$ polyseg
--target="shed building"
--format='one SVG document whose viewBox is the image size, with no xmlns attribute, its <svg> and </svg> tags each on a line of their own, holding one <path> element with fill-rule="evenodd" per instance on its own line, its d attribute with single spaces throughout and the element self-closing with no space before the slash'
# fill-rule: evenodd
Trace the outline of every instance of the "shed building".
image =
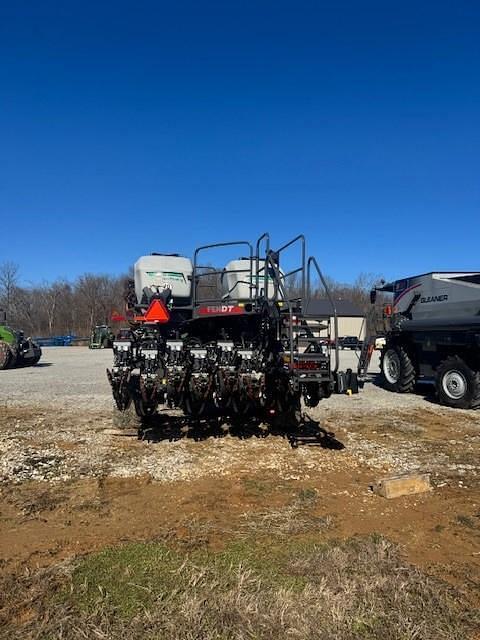
<svg viewBox="0 0 480 640">
<path fill-rule="evenodd" d="M 334 300 L 337 312 L 338 324 L 338 337 L 355 336 L 361 340 L 365 340 L 365 317 L 362 311 L 357 305 L 350 301 L 346 300 Z M 330 317 L 332 332 L 332 338 L 335 338 L 334 331 L 334 320 L 331 305 L 328 299 L 311 299 L 305 312 L 309 315 L 313 315 L 326 318 Z M 325 329 L 324 334 L 327 333 Z"/>
</svg>

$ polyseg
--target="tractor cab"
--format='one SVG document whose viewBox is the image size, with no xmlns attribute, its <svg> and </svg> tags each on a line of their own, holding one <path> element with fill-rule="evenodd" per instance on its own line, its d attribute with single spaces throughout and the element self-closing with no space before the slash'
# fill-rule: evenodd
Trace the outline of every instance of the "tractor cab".
<svg viewBox="0 0 480 640">
<path fill-rule="evenodd" d="M 91 349 L 97 349 L 112 348 L 113 345 L 114 335 L 111 329 L 108 325 L 103 324 L 101 325 L 96 325 L 92 330 L 90 338 L 89 347 Z"/>
</svg>

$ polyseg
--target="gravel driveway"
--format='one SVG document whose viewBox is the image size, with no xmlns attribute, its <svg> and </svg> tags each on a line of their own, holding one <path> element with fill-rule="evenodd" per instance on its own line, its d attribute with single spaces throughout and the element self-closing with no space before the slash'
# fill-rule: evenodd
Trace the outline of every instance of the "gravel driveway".
<svg viewBox="0 0 480 640">
<path fill-rule="evenodd" d="M 113 403 L 105 371 L 112 361 L 112 351 L 75 348 L 46 348 L 38 366 L 0 372 L 0 408 L 2 412 L 0 450 L 0 481 L 100 476 L 109 475 L 132 476 L 145 473 L 158 480 L 167 480 L 196 477 L 212 471 L 219 474 L 227 473 L 245 457 L 250 465 L 255 459 L 255 467 L 275 467 L 281 477 L 306 473 L 298 461 L 304 457 L 313 468 L 321 458 L 323 467 L 328 459 L 317 449 L 308 449 L 293 459 L 289 452 L 289 444 L 286 440 L 250 438 L 248 449 L 243 438 L 206 438 L 202 446 L 179 433 L 171 437 L 168 427 L 161 447 L 145 447 L 145 443 L 127 444 L 110 436 Z M 330 454 L 328 460 L 345 468 L 347 459 L 353 464 L 366 461 L 378 469 L 386 464 L 391 471 L 434 470 L 439 474 L 449 460 L 455 473 L 459 464 L 475 477 L 479 468 L 475 459 L 480 433 L 480 412 L 454 410 L 437 405 L 430 386 L 426 385 L 415 394 L 392 394 L 377 385 L 378 354 L 374 355 L 370 379 L 357 396 L 333 395 L 306 413 L 336 435 L 346 444 L 348 453 Z M 355 367 L 357 359 L 355 352 L 341 352 L 341 368 Z M 177 412 L 167 411 L 161 414 L 174 426 Z M 447 454 L 442 450 L 448 441 L 451 450 Z M 254 455 L 257 448 L 262 450 L 262 456 Z"/>
<path fill-rule="evenodd" d="M 112 364 L 112 350 L 91 350 L 86 347 L 48 347 L 43 349 L 42 359 L 37 366 L 4 371 L 0 372 L 0 403 L 5 405 L 49 407 L 53 405 L 64 410 L 82 409 L 88 411 L 108 410 L 112 408 L 112 398 L 105 370 Z M 419 394 L 398 395 L 389 393 L 377 386 L 375 382 L 379 369 L 379 354 L 375 351 L 370 368 L 371 380 L 357 396 L 334 395 L 329 399 L 321 402 L 316 413 L 331 409 L 338 411 L 364 410 L 413 408 L 425 406 L 423 391 L 431 394 L 431 389 L 426 384 Z M 358 362 L 356 353 L 349 350 L 340 351 L 340 368 L 344 370 L 349 367 L 355 370 Z"/>
<path fill-rule="evenodd" d="M 101 409 L 108 409 L 112 407 L 111 393 L 105 370 L 112 362 L 112 350 L 91 350 L 86 347 L 44 347 L 40 363 L 36 366 L 9 370 L 0 372 L 0 403 L 21 406 L 49 406 L 54 405 L 66 410 L 78 408 L 95 411 Z"/>
</svg>

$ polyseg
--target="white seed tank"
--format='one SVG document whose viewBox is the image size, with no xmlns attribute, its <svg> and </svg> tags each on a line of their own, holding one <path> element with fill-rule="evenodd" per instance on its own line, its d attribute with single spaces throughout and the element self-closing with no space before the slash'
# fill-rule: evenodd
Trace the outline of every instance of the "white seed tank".
<svg viewBox="0 0 480 640">
<path fill-rule="evenodd" d="M 175 306 L 187 305 L 191 303 L 192 274 L 193 270 L 191 259 L 175 255 L 167 255 L 153 254 L 147 256 L 143 256 L 138 259 L 134 266 L 135 293 L 139 304 L 147 304 L 152 294 L 159 292 L 166 288 L 171 289 Z"/>
<path fill-rule="evenodd" d="M 222 276 L 222 292 L 224 298 L 230 298 L 236 300 L 248 300 L 255 296 L 256 276 L 256 264 L 255 259 L 251 260 L 246 258 L 242 258 L 237 260 L 233 260 L 228 263 Z M 259 294 L 261 293 L 271 300 L 282 298 L 279 292 L 275 293 L 274 281 L 270 274 L 267 277 L 266 290 L 265 289 L 265 260 L 259 260 L 258 270 L 259 280 Z M 281 269 L 279 273 L 283 276 Z"/>
</svg>

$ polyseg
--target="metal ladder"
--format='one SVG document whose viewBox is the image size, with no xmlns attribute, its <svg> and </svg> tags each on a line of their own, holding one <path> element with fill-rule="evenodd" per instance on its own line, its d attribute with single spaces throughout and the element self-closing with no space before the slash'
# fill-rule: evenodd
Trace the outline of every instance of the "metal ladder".
<svg viewBox="0 0 480 640">
<path fill-rule="evenodd" d="M 375 344 L 377 335 L 377 320 L 375 307 L 372 307 L 364 320 L 366 328 L 369 332 L 363 343 L 359 358 L 357 370 L 357 374 L 360 381 L 364 382 L 367 375 L 372 355 L 375 348 Z"/>
<path fill-rule="evenodd" d="M 375 346 L 376 335 L 371 334 L 364 342 L 360 353 L 358 365 L 357 370 L 358 379 L 364 381 L 367 374 L 371 359 Z"/>
<path fill-rule="evenodd" d="M 294 364 L 296 374 L 302 377 L 302 382 L 318 381 L 318 374 L 321 373 L 325 375 L 330 374 L 330 365 L 324 370 L 320 369 L 310 368 L 316 363 L 327 362 L 325 350 L 329 354 L 331 347 L 331 342 L 330 331 L 326 336 L 321 333 L 329 329 L 330 319 L 324 317 L 311 314 L 297 314 L 292 328 L 294 335 Z"/>
<path fill-rule="evenodd" d="M 334 374 L 338 371 L 339 362 L 338 345 L 338 318 L 335 304 L 325 279 L 315 258 L 311 256 L 306 261 L 305 240 L 304 235 L 299 235 L 275 251 L 268 250 L 266 254 L 265 266 L 273 275 L 275 286 L 281 294 L 283 303 L 287 306 L 289 317 L 288 329 L 289 355 L 291 367 L 296 371 L 297 375 L 302 377 L 302 382 L 318 381 L 318 373 L 329 375 Z M 324 288 L 331 307 L 331 314 L 327 317 L 308 313 L 308 306 L 311 299 L 311 273 L 314 268 Z M 301 249 L 301 266 L 281 275 L 278 265 L 281 252 L 296 243 L 300 243 Z M 297 298 L 290 298 L 284 285 L 286 278 L 297 273 L 301 276 L 301 296 Z M 327 346 L 328 360 L 328 370 L 324 371 L 310 368 L 315 361 L 325 361 L 324 346 Z M 331 331 L 331 316 L 334 320 L 335 346 L 335 365 L 331 367 L 332 338 Z M 299 352 L 301 346 L 306 346 L 306 352 Z M 328 332 L 327 335 L 320 335 L 326 328 Z M 257 242 L 257 255 L 259 245 Z M 301 333 L 307 334 L 301 337 Z M 305 367 L 301 366 L 304 361 Z M 305 366 L 308 362 L 310 367 Z"/>
</svg>

